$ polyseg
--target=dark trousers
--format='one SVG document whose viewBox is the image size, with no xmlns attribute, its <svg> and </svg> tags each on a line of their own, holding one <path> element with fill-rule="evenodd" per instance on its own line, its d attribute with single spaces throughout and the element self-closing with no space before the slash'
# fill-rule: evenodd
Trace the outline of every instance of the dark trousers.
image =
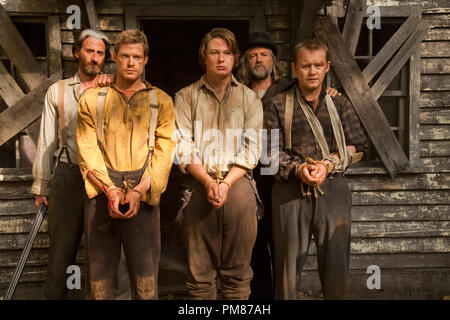
<svg viewBox="0 0 450 320">
<path fill-rule="evenodd" d="M 75 264 L 76 256 L 81 238 L 83 234 L 84 224 L 84 184 L 80 172 L 79 167 L 60 162 L 55 170 L 54 176 L 50 186 L 48 213 L 48 232 L 50 241 L 49 256 L 47 268 L 46 285 L 46 295 L 48 299 L 63 299 L 67 297 L 67 287 L 66 283 L 68 275 L 66 272 L 68 266 Z"/>
<path fill-rule="evenodd" d="M 306 261 L 312 233 L 314 236 L 317 252 L 319 274 L 325 299 L 341 299 L 346 297 L 347 289 L 350 249 L 351 203 L 351 196 L 346 179 L 337 173 L 331 181 L 328 177 L 321 186 L 325 194 L 315 199 L 314 196 L 308 198 L 300 196 L 300 182 L 283 183 L 279 182 L 274 183 L 272 200 L 273 204 L 273 229 L 275 260 L 275 299 L 297 299 L 302 270 Z"/>
<path fill-rule="evenodd" d="M 273 252 L 272 229 L 272 198 L 271 200 L 273 181 L 273 176 L 258 174 L 255 179 L 259 195 L 263 204 L 264 210 L 264 215 L 258 222 L 258 229 L 256 241 L 252 253 L 251 265 L 254 275 L 251 284 L 251 293 L 249 299 L 252 300 L 266 300 L 273 299 Z M 259 167 L 253 172 L 259 172 Z"/>
<path fill-rule="evenodd" d="M 160 254 L 160 219 L 159 206 L 151 206 L 141 201 L 139 211 L 135 217 L 125 220 L 114 219 L 110 217 L 107 208 L 106 195 L 102 194 L 86 202 L 86 246 L 88 261 L 90 289 L 93 299 L 114 299 L 118 267 L 122 244 L 124 250 L 126 262 L 128 268 L 131 287 L 131 295 L 133 299 L 158 299 L 158 287 L 157 283 Z M 139 181 L 141 170 L 129 172 L 115 172 L 109 171 L 110 177 L 116 185 L 121 185 L 121 181 L 131 179 Z"/>
<path fill-rule="evenodd" d="M 182 225 L 182 236 L 186 249 L 188 266 L 186 284 L 191 299 L 216 299 L 216 278 L 219 277 L 221 281 L 223 299 L 248 299 L 250 292 L 250 284 L 253 274 L 250 264 L 252 249 L 255 242 L 257 227 L 257 217 L 256 213 L 257 207 L 256 198 L 248 177 L 242 177 L 234 184 L 229 192 L 227 201 L 222 208 L 216 209 L 208 202 L 205 188 L 196 182 L 192 196 L 184 211 L 184 217 Z"/>
</svg>

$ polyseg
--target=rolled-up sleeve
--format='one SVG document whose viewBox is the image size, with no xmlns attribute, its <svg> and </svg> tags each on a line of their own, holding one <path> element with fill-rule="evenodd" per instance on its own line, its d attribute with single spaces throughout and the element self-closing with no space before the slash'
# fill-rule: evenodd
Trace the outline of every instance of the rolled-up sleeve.
<svg viewBox="0 0 450 320">
<path fill-rule="evenodd" d="M 31 190 L 31 194 L 49 196 L 49 182 L 54 161 L 54 154 L 59 147 L 57 118 L 56 103 L 56 92 L 57 84 L 53 84 L 48 90 L 45 97 L 43 111 L 41 119 L 40 130 L 37 148 L 33 164 L 32 172 L 34 181 Z"/>
<path fill-rule="evenodd" d="M 177 93 L 175 97 L 176 126 L 176 158 L 180 171 L 185 174 L 189 174 L 186 170 L 187 166 L 192 163 L 195 156 L 199 157 L 200 151 L 195 147 L 193 131 L 193 124 L 191 110 L 191 105 L 187 101 L 185 95 L 181 93 Z"/>
<path fill-rule="evenodd" d="M 155 146 L 151 161 L 140 180 L 150 177 L 150 188 L 144 200 L 151 205 L 156 205 L 159 203 L 161 195 L 166 189 L 171 168 L 173 161 L 173 154 L 172 152 L 175 146 L 175 142 L 173 137 L 173 133 L 175 128 L 175 116 L 174 105 L 172 99 L 161 91 L 157 91 L 159 106 L 157 125 L 155 136 Z"/>
<path fill-rule="evenodd" d="M 234 162 L 235 164 L 248 169 L 251 170 L 257 165 L 260 157 L 262 146 L 259 139 L 259 134 L 263 126 L 263 109 L 261 100 L 252 98 L 245 113 L 245 119 L 242 137 L 242 143 L 236 154 Z"/>
<path fill-rule="evenodd" d="M 82 175 L 85 182 L 85 186 L 88 197 L 92 198 L 99 194 L 102 190 L 87 177 L 87 173 L 91 172 L 101 181 L 107 186 L 114 185 L 108 174 L 106 165 L 101 151 L 97 143 L 96 124 L 97 120 L 96 111 L 96 101 L 98 88 L 94 88 L 86 92 L 80 99 L 78 105 L 78 113 L 76 135 L 79 158 L 79 164 Z"/>
</svg>

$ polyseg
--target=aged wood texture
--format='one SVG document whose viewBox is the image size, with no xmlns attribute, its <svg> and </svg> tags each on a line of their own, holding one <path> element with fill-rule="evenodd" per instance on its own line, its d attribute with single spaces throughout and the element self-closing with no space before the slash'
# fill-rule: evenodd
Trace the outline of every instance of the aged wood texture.
<svg viewBox="0 0 450 320">
<path fill-rule="evenodd" d="M 311 0 L 305 0 L 298 2 L 298 8 L 298 10 L 292 10 L 293 14 L 297 15 L 300 10 L 300 17 L 292 17 L 293 20 L 297 22 L 293 29 L 295 31 L 293 40 L 294 40 L 293 46 L 298 43 L 307 39 L 311 38 L 313 35 L 314 25 L 317 15 L 317 13 L 323 1 Z M 293 4 L 297 3 L 294 0 Z"/>
<path fill-rule="evenodd" d="M 425 108 L 433 108 L 438 107 L 436 108 L 445 107 L 450 107 L 450 95 L 446 92 L 421 92 L 420 97 L 420 107 Z"/>
<path fill-rule="evenodd" d="M 421 70 L 422 74 L 450 74 L 450 66 L 449 59 L 447 58 L 425 58 L 421 60 Z"/>
<path fill-rule="evenodd" d="M 420 16 L 416 15 L 411 15 L 402 25 L 392 37 L 388 41 L 383 47 L 364 69 L 362 73 L 365 80 L 368 84 L 381 69 L 389 59 L 400 47 L 416 28 L 418 23 L 420 22 Z"/>
<path fill-rule="evenodd" d="M 439 140 L 450 139 L 450 125 L 421 125 L 420 128 L 420 132 L 419 136 L 421 140 Z M 449 111 L 449 116 L 450 116 L 450 112 Z M 450 121 L 450 117 L 449 118 Z"/>
<path fill-rule="evenodd" d="M 422 42 L 421 47 L 421 53 L 422 57 L 432 57 L 436 58 L 441 57 L 446 58 L 450 57 L 450 47 L 447 42 L 443 41 L 438 41 L 436 42 Z"/>
<path fill-rule="evenodd" d="M 359 206 L 354 205 L 352 208 L 352 221 L 418 221 L 422 220 L 437 221 L 441 220 L 446 221 L 450 221 L 450 205 L 446 204 L 440 205 L 381 205 Z"/>
<path fill-rule="evenodd" d="M 40 117 L 43 109 L 45 95 L 49 86 L 61 78 L 61 72 L 60 72 L 53 75 L 48 79 L 41 82 L 41 84 L 19 100 L 12 106 L 0 114 L 0 123 L 4 124 L 0 128 L 0 146 L 19 132 L 24 129 Z"/>
<path fill-rule="evenodd" d="M 356 176 L 349 179 L 349 186 L 352 191 L 370 191 L 393 190 L 414 190 L 421 189 L 425 190 L 436 189 L 436 190 L 443 189 L 450 189 L 450 175 L 445 173 L 428 173 L 420 175 L 412 174 L 405 174 L 399 175 L 394 181 L 388 176 Z"/>
<path fill-rule="evenodd" d="M 48 32 L 49 36 L 48 43 L 48 58 L 49 74 L 51 75 L 62 71 L 61 50 L 61 39 L 60 16 L 50 16 L 48 19 L 48 27 L 49 31 Z"/>
<path fill-rule="evenodd" d="M 432 108 L 434 109 L 423 108 L 420 114 L 420 123 L 423 124 L 450 124 L 450 110 L 448 109 Z"/>
<path fill-rule="evenodd" d="M 411 35 L 394 57 L 389 63 L 384 72 L 380 76 L 372 87 L 371 89 L 375 98 L 378 99 L 389 85 L 394 78 L 416 49 L 416 47 L 421 41 L 424 35 L 428 32 L 429 24 L 427 21 L 421 21 L 419 25 L 415 31 Z"/>
<path fill-rule="evenodd" d="M 4 51 L 5 51 L 9 58 L 16 66 L 20 75 L 30 90 L 31 90 L 39 86 L 42 81 L 46 80 L 46 77 L 36 60 L 9 17 L 5 9 L 0 5 L 0 29 L 4 31 L 0 33 L 0 43 Z"/>
<path fill-rule="evenodd" d="M 366 0 L 351 0 L 348 7 L 343 30 L 342 35 L 344 40 L 347 45 L 350 52 L 352 56 L 355 55 L 356 50 L 363 21 L 364 17 L 366 13 Z"/>
<path fill-rule="evenodd" d="M 433 75 L 422 75 L 421 78 L 421 90 L 424 91 L 446 91 L 450 90 L 450 74 L 437 74 Z"/>
<path fill-rule="evenodd" d="M 84 2 L 88 18 L 89 26 L 89 28 L 94 29 L 96 29 L 97 25 L 97 15 L 94 0 L 84 0 Z"/>
<path fill-rule="evenodd" d="M 359 68 L 347 49 L 337 28 L 328 18 L 317 19 L 316 26 L 316 33 L 319 38 L 327 44 L 330 50 L 330 55 L 334 69 L 344 89 L 351 101 L 375 147 L 391 177 L 395 177 L 398 172 L 404 169 L 408 166 L 408 160 L 402 148 L 393 133 L 385 117 L 383 112 L 378 104 L 369 87 L 365 81 Z"/>
</svg>

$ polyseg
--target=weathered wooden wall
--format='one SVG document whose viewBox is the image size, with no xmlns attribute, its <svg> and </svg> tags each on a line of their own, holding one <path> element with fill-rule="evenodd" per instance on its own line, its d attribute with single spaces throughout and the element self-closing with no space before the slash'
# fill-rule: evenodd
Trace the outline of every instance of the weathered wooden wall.
<svg viewBox="0 0 450 320">
<path fill-rule="evenodd" d="M 420 111 L 420 166 L 412 172 L 400 174 L 392 181 L 383 170 L 357 171 L 348 175 L 353 196 L 351 260 L 350 270 L 353 299 L 439 299 L 450 294 L 450 160 L 450 4 L 446 1 L 404 1 L 372 0 L 367 4 L 392 5 L 423 5 L 423 18 L 432 21 L 432 27 L 422 43 Z M 25 170 L 0 169 L 0 296 L 3 294 L 25 242 L 36 208 L 28 192 L 31 185 L 31 173 Z M 190 4 L 200 6 L 206 4 L 257 5 L 264 6 L 266 29 L 279 48 L 279 58 L 286 72 L 289 68 L 292 3 L 288 0 L 173 1 L 154 1 L 97 0 L 98 25 L 113 41 L 125 25 L 125 15 L 124 4 L 149 5 L 173 5 L 174 10 L 179 10 L 183 5 Z M 43 0 L 39 2 L 22 0 L 5 4 L 6 8 L 11 14 L 16 14 L 26 7 L 29 13 L 50 13 L 60 17 L 64 77 L 75 73 L 76 64 L 71 52 L 71 46 L 74 40 L 74 33 L 65 27 L 67 16 L 65 10 L 69 4 L 76 4 L 82 1 L 69 1 Z M 42 298 L 42 291 L 48 247 L 45 221 L 21 281 L 15 298 Z M 314 297 L 320 290 L 315 257 L 314 244 L 304 271 L 304 281 L 301 289 Z M 167 288 L 166 293 L 179 293 L 182 286 L 183 267 L 176 262 L 162 261 L 162 283 L 169 277 L 175 277 L 181 281 L 179 286 Z M 367 268 L 371 265 L 378 265 L 381 269 L 381 290 L 370 290 L 366 288 Z M 81 265 L 83 254 L 82 249 L 78 260 Z M 113 65 L 109 63 L 106 70 L 113 70 Z"/>
</svg>

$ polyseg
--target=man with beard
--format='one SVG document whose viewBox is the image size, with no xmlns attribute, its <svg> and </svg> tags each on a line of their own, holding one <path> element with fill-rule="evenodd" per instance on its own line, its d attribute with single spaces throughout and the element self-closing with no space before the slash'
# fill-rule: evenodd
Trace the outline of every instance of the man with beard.
<svg viewBox="0 0 450 320">
<path fill-rule="evenodd" d="M 47 299 L 66 299 L 67 290 L 66 283 L 67 275 L 66 270 L 68 266 L 74 264 L 79 244 L 84 228 L 84 195 L 83 182 L 78 165 L 78 157 L 75 137 L 78 99 L 85 90 L 96 85 L 104 61 L 108 58 L 110 45 L 107 37 L 102 33 L 88 29 L 83 31 L 72 49 L 74 55 L 78 60 L 78 70 L 73 77 L 58 82 L 49 87 L 45 99 L 45 103 L 41 120 L 40 131 L 36 153 L 33 165 L 33 175 L 34 181 L 31 191 L 35 196 L 35 202 L 38 207 L 43 203 L 48 206 L 48 232 L 50 240 L 49 260 L 47 266 L 46 293 Z M 58 165 L 53 171 L 52 179 L 52 170 L 56 160 Z"/>
<path fill-rule="evenodd" d="M 280 65 L 277 59 L 278 50 L 275 44 L 270 39 L 268 34 L 259 32 L 255 32 L 250 35 L 248 40 L 242 47 L 243 54 L 240 59 L 238 69 L 237 78 L 256 92 L 261 99 L 264 108 L 267 106 L 272 98 L 279 93 L 290 88 L 295 85 L 296 80 L 291 78 L 283 77 Z M 258 191 L 264 206 L 264 216 L 258 221 L 258 232 L 256 242 L 253 250 L 251 266 L 254 272 L 254 277 L 251 283 L 252 289 L 250 299 L 273 299 L 272 271 L 273 267 L 272 258 L 273 253 L 272 234 L 272 216 L 271 212 L 272 208 L 271 199 L 273 180 L 273 176 L 260 174 L 260 165 L 253 171 L 257 185 Z M 333 97 L 341 94 L 332 88 L 327 88 L 327 92 Z"/>
</svg>

